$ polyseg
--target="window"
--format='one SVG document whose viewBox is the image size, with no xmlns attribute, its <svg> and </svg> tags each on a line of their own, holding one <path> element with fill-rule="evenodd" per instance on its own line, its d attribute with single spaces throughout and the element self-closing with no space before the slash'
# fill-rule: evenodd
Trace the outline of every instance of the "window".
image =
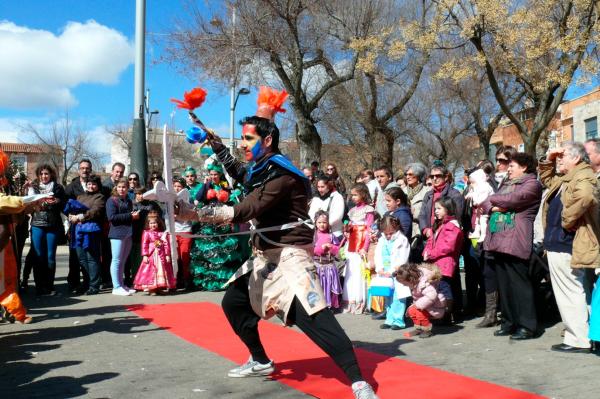
<svg viewBox="0 0 600 399">
<path fill-rule="evenodd" d="M 21 168 L 26 172 L 27 170 L 27 157 L 26 155 L 18 154 L 11 154 L 10 159 Z"/>
<path fill-rule="evenodd" d="M 598 118 L 595 117 L 584 120 L 585 125 L 586 139 L 587 140 L 598 137 L 597 126 L 597 119 Z"/>
</svg>

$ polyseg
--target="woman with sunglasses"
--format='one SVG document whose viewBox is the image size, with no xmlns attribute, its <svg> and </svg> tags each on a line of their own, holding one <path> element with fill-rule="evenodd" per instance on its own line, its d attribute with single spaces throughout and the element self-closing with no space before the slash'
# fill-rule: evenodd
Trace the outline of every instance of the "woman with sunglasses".
<svg viewBox="0 0 600 399">
<path fill-rule="evenodd" d="M 127 181 L 128 179 L 128 198 L 133 202 L 135 199 L 135 190 L 141 187 L 138 173 L 134 172 L 131 172 L 128 176 Z"/>
<path fill-rule="evenodd" d="M 496 172 L 494 177 L 496 182 L 499 189 L 502 184 L 508 180 L 508 170 L 509 164 L 512 158 L 517 152 L 515 148 L 511 146 L 501 146 L 496 153 Z"/>
<path fill-rule="evenodd" d="M 340 193 L 344 199 L 346 196 L 346 188 L 342 178 L 341 177 L 338 172 L 337 166 L 333 163 L 328 163 L 326 169 L 326 174 L 329 179 L 334 185 L 336 191 Z"/>
</svg>

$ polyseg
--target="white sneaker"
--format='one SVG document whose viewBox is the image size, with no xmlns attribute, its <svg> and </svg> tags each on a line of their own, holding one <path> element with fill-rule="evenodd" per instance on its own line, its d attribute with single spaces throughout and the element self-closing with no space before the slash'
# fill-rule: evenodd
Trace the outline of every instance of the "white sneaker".
<svg viewBox="0 0 600 399">
<path fill-rule="evenodd" d="M 128 287 L 126 286 L 122 286 L 122 288 L 132 294 L 137 292 L 135 291 L 137 290 Z"/>
<path fill-rule="evenodd" d="M 228 377 L 235 378 L 253 377 L 268 376 L 275 371 L 273 360 L 266 364 L 262 364 L 254 360 L 250 357 L 248 361 L 244 364 L 233 369 L 228 372 Z"/>
<path fill-rule="evenodd" d="M 375 393 L 372 388 L 367 382 L 363 381 L 359 381 L 352 384 L 353 393 L 356 399 L 380 399 Z"/>
<path fill-rule="evenodd" d="M 124 296 L 131 296 L 131 292 L 122 287 L 118 287 L 120 288 L 113 288 L 112 293 L 113 295 Z"/>
</svg>

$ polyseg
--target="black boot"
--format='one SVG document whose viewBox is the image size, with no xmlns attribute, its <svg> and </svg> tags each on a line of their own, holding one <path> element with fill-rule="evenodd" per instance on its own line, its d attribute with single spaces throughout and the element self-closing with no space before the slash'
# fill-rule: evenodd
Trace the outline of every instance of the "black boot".
<svg viewBox="0 0 600 399">
<path fill-rule="evenodd" d="M 475 326 L 478 328 L 485 328 L 492 327 L 498 324 L 498 322 L 496 314 L 496 310 L 498 298 L 498 292 L 496 291 L 491 293 L 486 293 L 486 307 L 484 316 L 481 322 Z"/>
</svg>

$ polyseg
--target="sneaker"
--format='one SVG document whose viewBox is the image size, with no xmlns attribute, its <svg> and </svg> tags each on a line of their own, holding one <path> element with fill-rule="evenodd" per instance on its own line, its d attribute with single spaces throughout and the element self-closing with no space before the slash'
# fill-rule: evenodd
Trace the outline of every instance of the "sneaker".
<svg viewBox="0 0 600 399">
<path fill-rule="evenodd" d="M 120 288 L 114 288 L 112 289 L 112 293 L 113 295 L 124 296 L 131 296 L 131 292 L 130 292 L 122 287 L 118 287 Z"/>
<path fill-rule="evenodd" d="M 228 372 L 228 377 L 234 378 L 255 377 L 268 376 L 275 371 L 273 360 L 266 364 L 262 364 L 254 360 L 250 357 L 248 361 L 244 364 L 233 369 Z"/>
<path fill-rule="evenodd" d="M 356 399 L 380 399 L 375 393 L 372 388 L 367 382 L 363 381 L 359 381 L 352 384 L 353 393 Z"/>
<path fill-rule="evenodd" d="M 129 286 L 123 286 L 122 288 L 127 291 L 131 293 L 131 294 L 136 293 L 136 290 L 128 287 Z"/>
</svg>

